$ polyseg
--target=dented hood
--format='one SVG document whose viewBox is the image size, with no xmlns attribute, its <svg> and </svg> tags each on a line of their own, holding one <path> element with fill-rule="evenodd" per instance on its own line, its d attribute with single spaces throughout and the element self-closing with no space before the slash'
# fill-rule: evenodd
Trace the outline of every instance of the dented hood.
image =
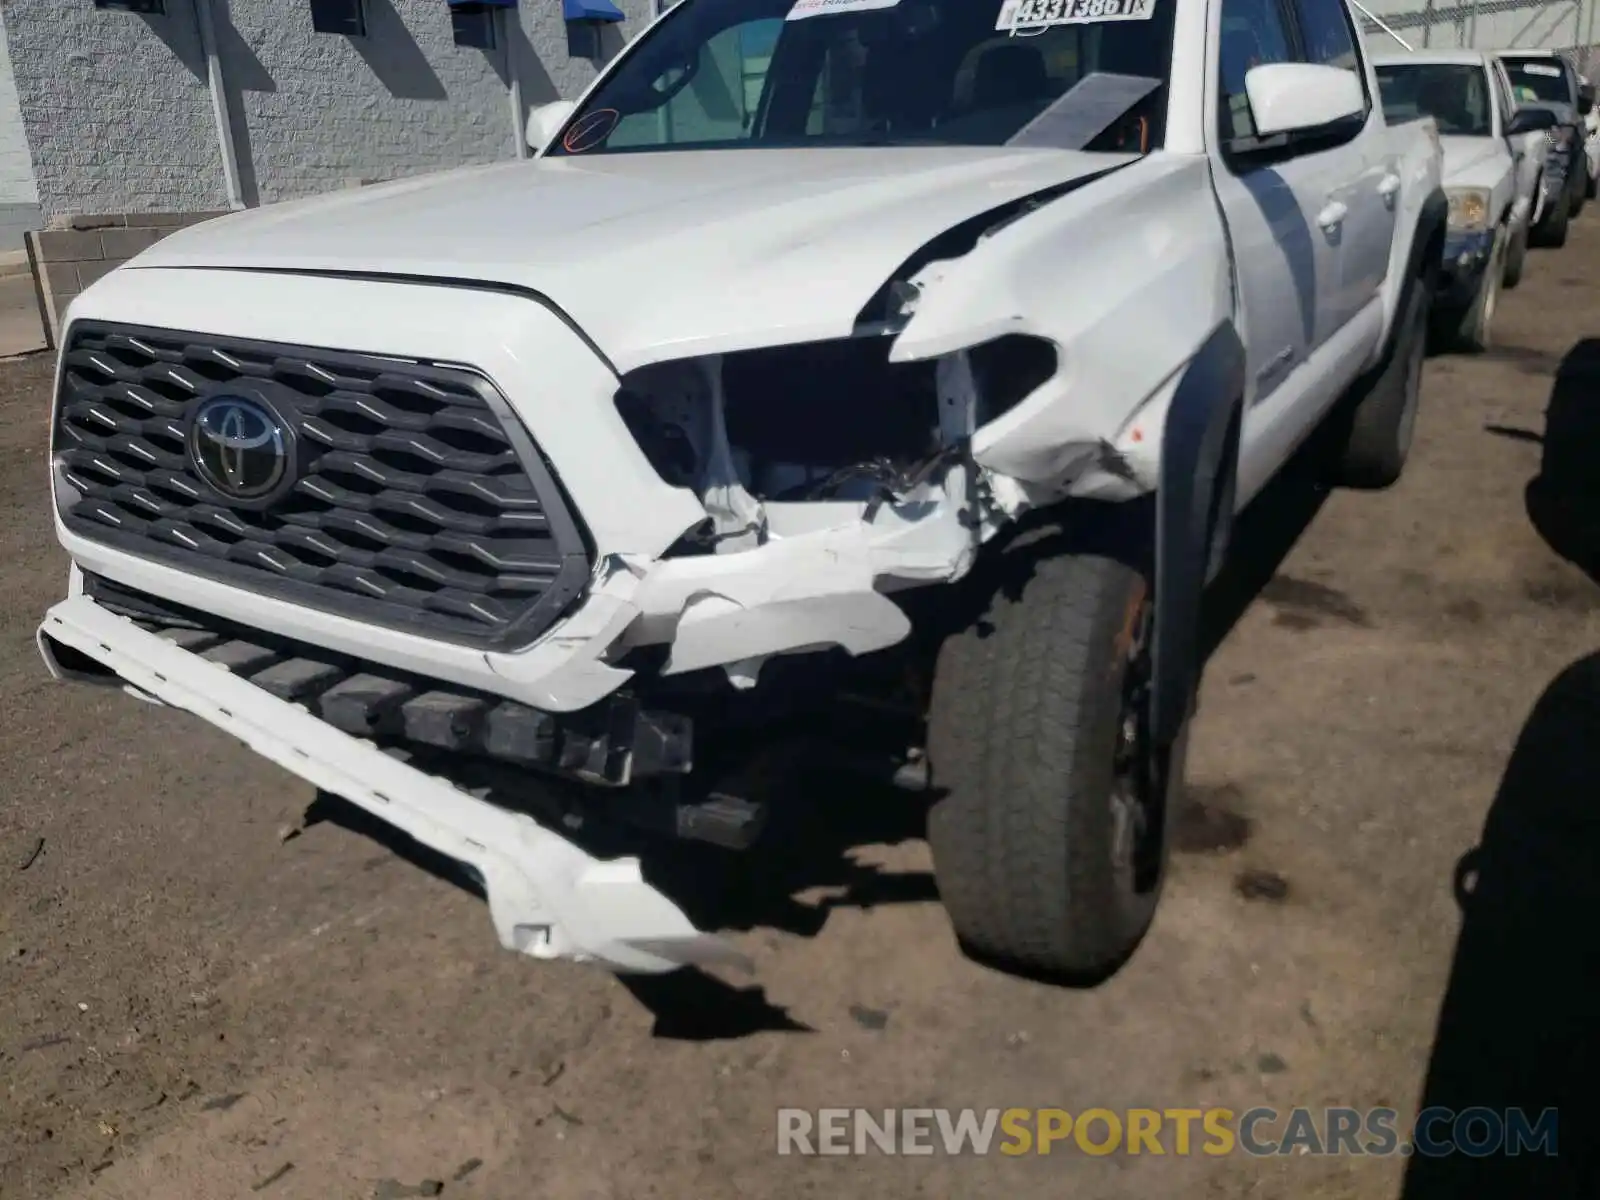
<svg viewBox="0 0 1600 1200">
<path fill-rule="evenodd" d="M 194 267 L 378 274 L 436 278 L 526 289 L 541 294 L 579 325 L 619 370 L 673 357 L 848 335 L 860 309 L 905 259 L 953 225 L 1033 193 L 1109 169 L 1135 157 L 1053 150 L 965 147 L 896 147 L 624 154 L 503 164 L 451 172 L 267 207 L 218 219 L 174 234 L 132 261 L 133 268 Z"/>
</svg>

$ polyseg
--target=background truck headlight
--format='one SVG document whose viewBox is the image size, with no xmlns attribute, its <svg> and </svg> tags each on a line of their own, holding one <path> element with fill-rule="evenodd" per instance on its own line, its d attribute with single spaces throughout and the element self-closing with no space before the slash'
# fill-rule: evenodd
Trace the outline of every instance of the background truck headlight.
<svg viewBox="0 0 1600 1200">
<path fill-rule="evenodd" d="M 1481 230 L 1488 225 L 1489 193 L 1482 189 L 1452 189 L 1447 192 L 1448 204 L 1448 225 L 1452 230 L 1467 231 Z"/>
</svg>

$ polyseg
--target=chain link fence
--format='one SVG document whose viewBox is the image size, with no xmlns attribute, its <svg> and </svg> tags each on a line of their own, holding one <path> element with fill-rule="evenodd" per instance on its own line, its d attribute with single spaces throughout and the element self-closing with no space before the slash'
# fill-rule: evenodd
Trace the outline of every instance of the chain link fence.
<svg viewBox="0 0 1600 1200">
<path fill-rule="evenodd" d="M 1398 43 L 1410 49 L 1474 48 L 1478 49 L 1537 48 L 1563 51 L 1586 75 L 1592 61 L 1600 68 L 1600 47 L 1595 46 L 1596 20 L 1600 0 L 1428 0 L 1419 7 L 1414 0 L 1358 0 L 1356 7 L 1361 14 L 1369 44 Z"/>
</svg>

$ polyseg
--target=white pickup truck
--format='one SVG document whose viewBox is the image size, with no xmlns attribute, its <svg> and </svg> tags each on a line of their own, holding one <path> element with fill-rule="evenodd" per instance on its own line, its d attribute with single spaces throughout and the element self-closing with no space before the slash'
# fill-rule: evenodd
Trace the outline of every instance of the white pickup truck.
<svg viewBox="0 0 1600 1200">
<path fill-rule="evenodd" d="M 1434 299 L 1434 323 L 1441 340 L 1467 350 L 1483 350 L 1489 345 L 1499 289 L 1519 283 L 1541 198 L 1542 169 L 1546 151 L 1544 135 L 1557 124 L 1556 114 L 1543 107 L 1517 107 L 1502 66 L 1492 55 L 1476 50 L 1449 50 L 1378 56 L 1373 60 L 1387 120 L 1397 125 L 1416 118 L 1434 119 L 1444 150 L 1443 181 L 1449 204 L 1449 225 L 1440 288 Z"/>
<path fill-rule="evenodd" d="M 52 489 L 71 584 L 38 631 L 50 670 L 184 709 L 476 872 L 505 947 L 643 973 L 743 958 L 645 878 L 666 837 L 623 855 L 614 840 L 634 825 L 741 847 L 758 831 L 768 794 L 749 783 L 815 735 L 933 795 L 928 827 L 944 904 L 970 951 L 1042 975 L 1105 974 L 1133 950 L 1153 915 L 1198 678 L 1200 592 L 1224 558 L 1234 517 L 1319 424 L 1340 422 L 1339 479 L 1383 487 L 1403 469 L 1417 406 L 1424 326 L 1447 229 L 1437 133 L 1426 120 L 1391 130 L 1343 0 L 685 0 L 627 46 L 579 100 L 533 113 L 534 158 L 229 215 L 171 236 L 81 294 L 66 316 L 53 416 Z"/>
</svg>

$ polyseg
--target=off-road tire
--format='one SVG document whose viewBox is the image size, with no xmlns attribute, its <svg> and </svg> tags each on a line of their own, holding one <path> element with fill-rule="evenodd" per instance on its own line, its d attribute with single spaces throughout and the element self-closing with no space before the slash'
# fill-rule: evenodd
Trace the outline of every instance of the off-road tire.
<svg viewBox="0 0 1600 1200">
<path fill-rule="evenodd" d="M 1523 277 L 1530 236 L 1528 227 L 1525 223 L 1513 238 L 1507 251 L 1505 268 L 1502 280 L 1502 287 L 1508 290 L 1517 287 Z"/>
<path fill-rule="evenodd" d="M 1025 975 L 1071 983 L 1094 983 L 1115 971 L 1137 946 L 1153 919 L 1165 870 L 1168 813 L 1182 780 L 1188 725 L 1168 750 L 1142 756 L 1148 771 L 1146 852 L 1137 872 L 1117 855 L 1116 758 L 1128 717 L 1125 689 L 1141 677 L 1151 609 L 1149 592 L 1142 574 L 1111 558 L 1082 554 L 1037 558 L 1020 590 L 996 595 L 984 619 L 945 640 L 938 658 L 930 706 L 928 749 L 936 798 L 929 815 L 928 834 L 943 902 L 962 946 L 976 958 Z"/>
<path fill-rule="evenodd" d="M 1478 287 L 1466 308 L 1434 306 L 1434 340 L 1442 349 L 1465 353 L 1481 353 L 1491 345 L 1493 323 L 1503 282 L 1509 245 L 1509 233 L 1506 225 L 1497 226 L 1489 258 L 1481 274 Z"/>
<path fill-rule="evenodd" d="M 1533 232 L 1531 241 L 1533 245 L 1542 248 L 1559 248 L 1565 245 L 1567 239 L 1571 213 L 1568 205 L 1557 202 L 1548 207 L 1543 218 Z"/>
<path fill-rule="evenodd" d="M 1407 292 L 1402 320 L 1386 361 L 1352 398 L 1353 406 L 1346 419 L 1349 423 L 1333 473 L 1336 485 L 1354 489 L 1373 490 L 1389 487 L 1400 479 L 1410 452 L 1420 398 L 1422 369 L 1425 356 L 1431 292 L 1427 278 L 1416 279 Z"/>
</svg>

